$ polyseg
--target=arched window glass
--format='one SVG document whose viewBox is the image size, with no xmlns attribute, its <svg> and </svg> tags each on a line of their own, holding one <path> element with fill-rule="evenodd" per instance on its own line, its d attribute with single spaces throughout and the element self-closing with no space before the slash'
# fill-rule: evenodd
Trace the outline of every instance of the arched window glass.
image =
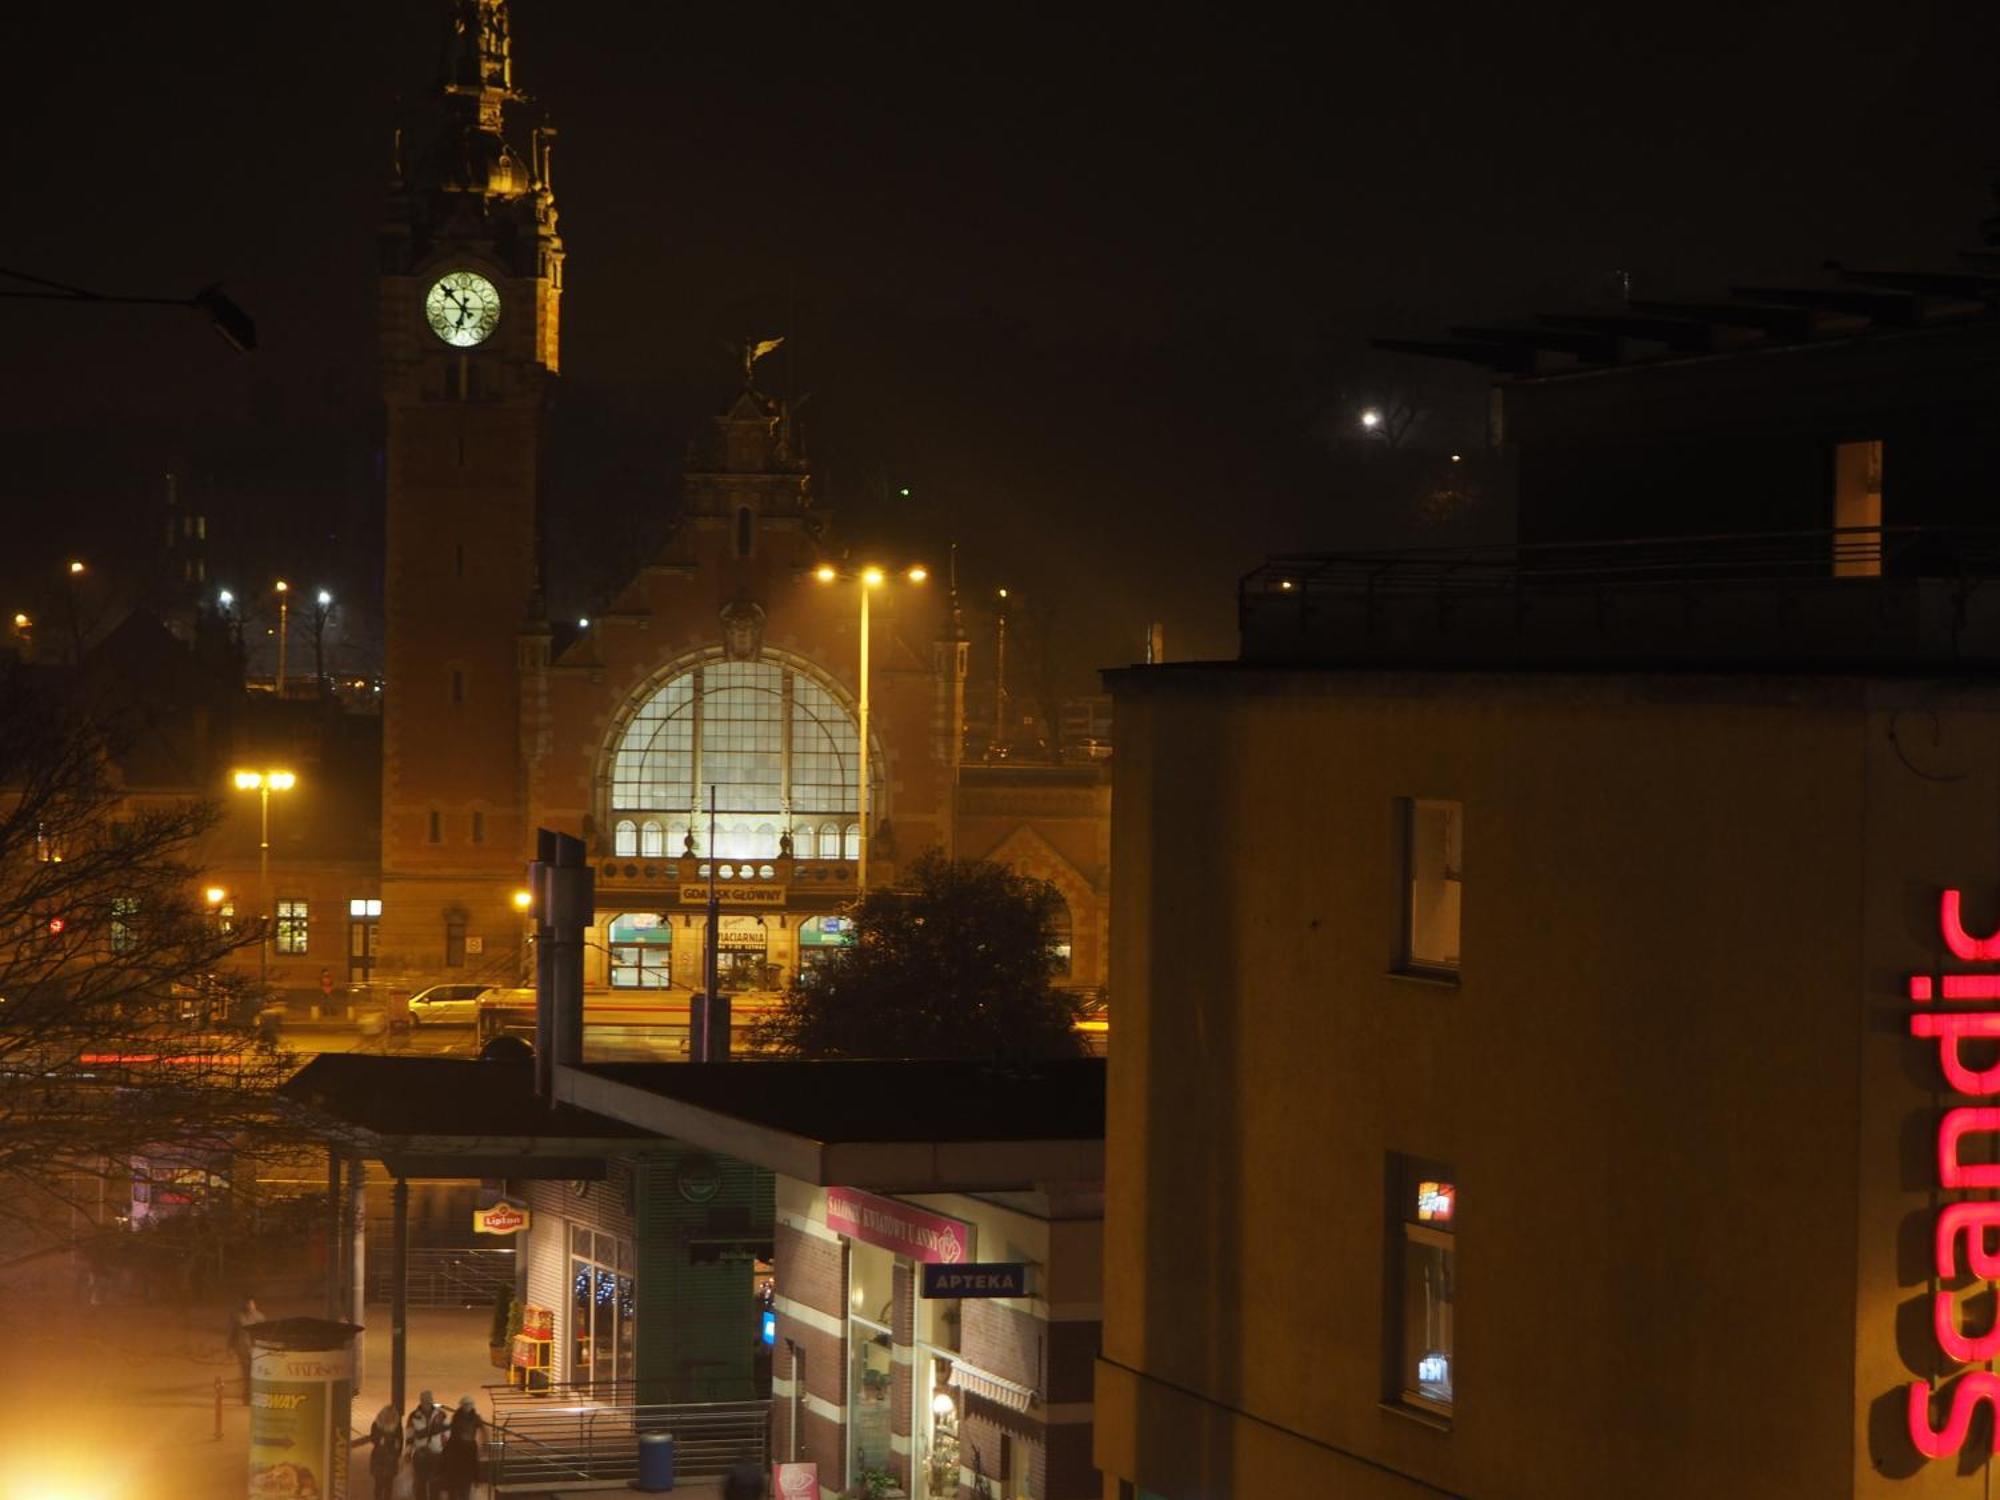
<svg viewBox="0 0 2000 1500">
<path fill-rule="evenodd" d="M 610 983 L 613 988 L 667 988 L 670 982 L 672 930 L 671 921 L 660 913 L 624 913 L 611 921 L 607 929 L 607 944 L 611 953 Z"/>
<path fill-rule="evenodd" d="M 652 814 L 666 830 L 661 850 L 645 849 L 641 824 L 641 852 L 680 856 L 690 808 L 700 808 L 692 829 L 700 852 L 706 855 L 709 787 L 715 787 L 717 856 L 760 859 L 775 858 L 787 812 L 809 816 L 819 831 L 811 841 L 815 858 L 839 857 L 842 830 L 858 812 L 858 735 L 855 717 L 833 687 L 803 663 L 778 660 L 729 661 L 717 654 L 679 672 L 646 694 L 628 716 L 610 747 L 608 813 Z M 884 787 L 879 759 L 874 762 L 873 806 L 881 810 Z"/>
<path fill-rule="evenodd" d="M 689 831 L 689 823 L 685 819 L 668 823 L 668 856 L 676 858 L 683 856 L 687 851 L 687 838 Z"/>
<path fill-rule="evenodd" d="M 793 854 L 795 859 L 811 859 L 815 857 L 816 841 L 814 828 L 809 824 L 800 824 L 795 828 L 793 836 Z"/>
<path fill-rule="evenodd" d="M 664 853 L 665 841 L 662 826 L 658 821 L 649 819 L 642 823 L 640 830 L 640 852 L 643 857 L 661 857 Z"/>
<path fill-rule="evenodd" d="M 1052 921 L 1052 935 L 1050 949 L 1052 971 L 1056 977 L 1068 977 L 1072 972 L 1072 939 L 1073 918 L 1067 902 L 1058 897 L 1058 909 Z"/>
<path fill-rule="evenodd" d="M 621 819 L 616 824 L 614 834 L 614 853 L 619 856 L 632 856 L 637 854 L 638 842 L 636 824 L 632 819 Z"/>
<path fill-rule="evenodd" d="M 858 823 L 848 825 L 845 833 L 844 848 L 844 859 L 856 861 L 860 860 L 860 828 Z"/>
</svg>

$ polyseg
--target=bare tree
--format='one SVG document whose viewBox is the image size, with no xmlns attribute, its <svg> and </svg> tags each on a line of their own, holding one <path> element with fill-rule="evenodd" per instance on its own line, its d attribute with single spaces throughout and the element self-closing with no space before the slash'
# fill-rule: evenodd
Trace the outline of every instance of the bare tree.
<svg viewBox="0 0 2000 1500">
<path fill-rule="evenodd" d="M 99 1201 L 105 1173 L 120 1181 L 132 1156 L 150 1149 L 238 1149 L 270 1132 L 269 1094 L 293 1064 L 255 1031 L 259 994 L 218 970 L 229 954 L 262 938 L 255 923 L 226 929 L 201 904 L 192 852 L 219 815 L 215 805 L 186 797 L 136 795 L 121 782 L 120 756 L 132 743 L 112 717 L 75 702 L 70 689 L 26 668 L 0 666 L 0 1216 L 18 1255 L 25 1231 L 45 1245 L 63 1241 L 79 1189 Z"/>
</svg>

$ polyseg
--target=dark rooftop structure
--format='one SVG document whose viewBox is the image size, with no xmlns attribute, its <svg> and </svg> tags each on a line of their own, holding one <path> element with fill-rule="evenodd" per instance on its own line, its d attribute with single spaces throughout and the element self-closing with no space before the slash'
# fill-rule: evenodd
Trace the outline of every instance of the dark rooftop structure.
<svg viewBox="0 0 2000 1500">
<path fill-rule="evenodd" d="M 604 1158 L 655 1139 L 650 1130 L 563 1104 L 550 1105 L 534 1096 L 532 1063 L 420 1057 L 391 1057 L 349 1053 L 319 1055 L 280 1089 L 280 1097 L 298 1113 L 354 1149 L 381 1160 L 398 1176 L 486 1176 L 588 1178 L 602 1176 Z"/>
<path fill-rule="evenodd" d="M 557 1069 L 557 1093 L 567 1102 L 809 1182 L 910 1191 L 1002 1189 L 1049 1181 L 1094 1181 L 1102 1178 L 1105 1095 L 1104 1061 L 1092 1058 L 1012 1064 L 957 1061 L 747 1061 L 725 1065 L 613 1064 Z"/>
</svg>

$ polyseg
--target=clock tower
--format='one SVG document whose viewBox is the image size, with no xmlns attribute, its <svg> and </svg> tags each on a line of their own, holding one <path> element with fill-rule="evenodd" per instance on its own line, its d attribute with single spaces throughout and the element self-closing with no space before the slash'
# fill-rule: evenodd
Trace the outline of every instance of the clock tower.
<svg viewBox="0 0 2000 1500">
<path fill-rule="evenodd" d="M 547 406 L 557 369 L 563 254 L 549 177 L 549 131 L 537 127 L 523 137 L 510 117 L 524 101 L 514 87 L 506 0 L 449 0 L 437 89 L 419 116 L 397 132 L 389 207 L 380 240 L 380 338 L 387 416 L 386 683 L 383 709 L 382 896 L 379 924 L 350 929 L 350 976 L 360 977 L 359 951 L 374 946 L 369 969 L 377 979 L 513 983 L 525 921 L 510 903 L 533 839 L 524 812 L 518 654 L 524 626 L 538 610 L 538 499 Z"/>
</svg>

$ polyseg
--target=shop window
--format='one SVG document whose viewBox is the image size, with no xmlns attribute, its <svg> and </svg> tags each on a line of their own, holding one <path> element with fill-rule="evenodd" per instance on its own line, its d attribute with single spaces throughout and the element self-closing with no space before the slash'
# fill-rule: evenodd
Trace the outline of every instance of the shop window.
<svg viewBox="0 0 2000 1500">
<path fill-rule="evenodd" d="M 485 815 L 483 811 L 475 810 L 470 815 L 471 831 L 471 842 L 475 844 L 483 844 L 485 840 L 486 829 L 485 824 Z"/>
<path fill-rule="evenodd" d="M 1872 440 L 1835 444 L 1833 460 L 1834 477 L 1833 522 L 1838 532 L 1834 539 L 1833 572 L 1835 577 L 1875 577 L 1881 574 L 1883 495 L 1883 442 Z"/>
<path fill-rule="evenodd" d="M 569 1326 L 569 1380 L 580 1385 L 606 1384 L 633 1379 L 636 1336 L 632 1247 L 628 1240 L 573 1224 L 570 1228 L 570 1274 L 572 1287 Z"/>
<path fill-rule="evenodd" d="M 892 1355 L 893 1255 L 879 1247 L 849 1243 L 849 1464 L 850 1488 L 860 1486 L 864 1474 L 891 1469 L 891 1392 L 897 1368 Z"/>
<path fill-rule="evenodd" d="M 277 903 L 274 939 L 276 952 L 282 955 L 305 955 L 308 951 L 309 923 L 309 902 L 302 900 L 281 900 Z"/>
<path fill-rule="evenodd" d="M 654 858 L 663 857 L 665 850 L 665 835 L 661 824 L 654 820 L 649 819 L 640 824 L 639 837 L 639 852 L 643 857 Z"/>
<path fill-rule="evenodd" d="M 617 856 L 626 857 L 636 856 L 638 852 L 638 835 L 636 823 L 630 819 L 621 819 L 615 824 L 614 834 L 613 851 Z"/>
<path fill-rule="evenodd" d="M 610 983 L 613 988 L 666 988 L 670 985 L 672 929 L 670 922 L 659 913 L 625 913 L 613 919 L 608 928 L 608 944 L 611 956 Z"/>
<path fill-rule="evenodd" d="M 1453 976 L 1460 968 L 1463 803 L 1455 801 L 1413 799 L 1405 802 L 1405 846 L 1404 851 L 1406 919 L 1403 961 L 1407 970 Z"/>
<path fill-rule="evenodd" d="M 449 914 L 445 920 L 444 963 L 446 967 L 464 967 L 466 954 L 467 918 L 462 914 Z"/>
<path fill-rule="evenodd" d="M 1455 1237 L 1457 1225 L 1457 1191 L 1453 1169 L 1443 1164 L 1392 1156 L 1388 1175 L 1391 1186 L 1390 1241 L 1391 1302 L 1388 1394 L 1391 1400 L 1447 1417 L 1452 1409 L 1455 1384 Z"/>
</svg>

